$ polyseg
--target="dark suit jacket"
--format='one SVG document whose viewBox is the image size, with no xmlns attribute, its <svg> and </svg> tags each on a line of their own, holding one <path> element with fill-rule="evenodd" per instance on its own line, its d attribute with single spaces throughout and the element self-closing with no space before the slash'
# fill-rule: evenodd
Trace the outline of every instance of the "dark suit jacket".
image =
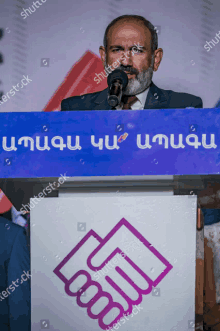
<svg viewBox="0 0 220 331">
<path fill-rule="evenodd" d="M 171 90 L 164 90 L 159 88 L 152 82 L 150 86 L 144 109 L 164 109 L 193 107 L 196 108 L 203 108 L 202 99 L 193 95 L 185 93 L 178 93 Z M 62 100 L 61 107 L 61 111 L 72 110 L 111 110 L 111 108 L 108 104 L 107 100 L 107 96 L 108 88 L 103 91 L 89 94 L 82 96 L 78 96 L 72 97 Z"/>
<path fill-rule="evenodd" d="M 0 331 L 16 331 L 20 330 L 25 331 L 30 331 L 31 327 L 30 314 L 30 283 L 24 273 L 30 271 L 30 257 L 26 239 L 25 230 L 21 227 L 4 218 L 0 217 Z M 23 279 L 20 277 L 24 274 Z M 15 282 L 15 286 L 12 282 Z"/>
<path fill-rule="evenodd" d="M 216 108 L 220 108 L 220 99 L 219 99 L 215 107 Z"/>
</svg>

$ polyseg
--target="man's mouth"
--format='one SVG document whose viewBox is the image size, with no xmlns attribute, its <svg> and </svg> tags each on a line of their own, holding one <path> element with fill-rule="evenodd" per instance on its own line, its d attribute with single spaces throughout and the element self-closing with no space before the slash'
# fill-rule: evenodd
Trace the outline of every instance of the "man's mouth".
<svg viewBox="0 0 220 331">
<path fill-rule="evenodd" d="M 136 76 L 136 74 L 129 72 L 125 71 L 123 71 L 127 74 L 128 78 L 134 76 Z"/>
</svg>

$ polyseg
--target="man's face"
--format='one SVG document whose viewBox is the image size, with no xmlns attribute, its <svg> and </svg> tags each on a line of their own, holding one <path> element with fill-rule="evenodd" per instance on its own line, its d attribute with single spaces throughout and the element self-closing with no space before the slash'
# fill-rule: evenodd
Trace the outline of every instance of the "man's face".
<svg viewBox="0 0 220 331">
<path fill-rule="evenodd" d="M 155 54 L 152 54 L 151 49 L 151 33 L 144 25 L 138 22 L 118 21 L 108 32 L 107 50 L 100 46 L 100 53 L 104 66 L 110 66 L 111 70 L 120 69 L 125 71 L 128 76 L 129 81 L 125 93 L 127 95 L 134 95 L 142 92 L 150 85 L 154 70 L 156 71 L 159 65 L 155 66 Z"/>
</svg>

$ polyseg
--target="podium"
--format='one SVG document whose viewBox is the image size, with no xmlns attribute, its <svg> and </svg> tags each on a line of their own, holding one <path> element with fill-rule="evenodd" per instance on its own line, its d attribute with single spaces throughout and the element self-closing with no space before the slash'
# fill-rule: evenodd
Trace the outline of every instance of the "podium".
<svg viewBox="0 0 220 331">
<path fill-rule="evenodd" d="M 115 329 L 141 330 L 147 326 L 151 329 L 166 330 L 191 329 L 195 328 L 195 314 L 202 315 L 203 309 L 203 219 L 197 196 L 204 186 L 202 175 L 219 174 L 219 139 L 217 121 L 219 109 L 194 110 L 190 109 L 178 110 L 152 110 L 145 111 L 106 111 L 65 112 L 49 114 L 39 113 L 27 114 L 25 128 L 22 124 L 22 115 L 8 114 L 6 120 L 2 117 L 2 159 L 5 166 L 1 168 L 1 177 L 8 178 L 21 182 L 36 183 L 40 181 L 44 198 L 31 209 L 32 299 L 32 330 L 50 325 L 50 329 L 79 329 L 81 321 L 85 330 L 110 328 Z M 95 293 L 90 293 L 92 285 L 108 294 L 99 300 L 109 300 L 106 304 L 97 302 L 96 309 L 88 306 L 98 298 Z M 49 181 L 53 183 L 65 173 L 69 178 L 55 187 L 52 192 L 45 194 Z M 114 258 L 119 262 L 104 276 L 107 266 Z M 100 256 L 96 257 L 103 242 L 110 244 Z M 131 285 L 136 286 L 137 298 L 132 298 Z M 84 283 L 76 282 L 76 275 L 85 276 Z M 72 266 L 79 266 L 81 270 L 67 267 L 68 260 Z M 143 309 L 132 311 L 134 306 L 143 305 Z M 13 136 L 7 135 L 9 124 Z M 39 291 L 40 283 L 47 286 Z M 108 313 L 110 301 L 113 312 Z M 62 311 L 61 317 L 53 318 L 58 315 L 58 311 Z M 41 298 L 49 304 L 47 309 Z M 155 311 L 163 313 L 161 319 Z M 45 297 L 48 290 L 51 300 Z M 124 321 L 124 312 L 129 320 Z M 129 276 L 129 270 L 136 271 Z M 134 319 L 138 311 L 138 321 Z M 179 311 L 185 312 L 184 318 Z M 175 320 L 171 320 L 170 316 L 175 316 Z M 34 196 L 29 191 L 29 198 Z M 163 301 L 166 295 L 168 301 Z M 139 253 L 138 246 L 143 252 Z"/>
</svg>

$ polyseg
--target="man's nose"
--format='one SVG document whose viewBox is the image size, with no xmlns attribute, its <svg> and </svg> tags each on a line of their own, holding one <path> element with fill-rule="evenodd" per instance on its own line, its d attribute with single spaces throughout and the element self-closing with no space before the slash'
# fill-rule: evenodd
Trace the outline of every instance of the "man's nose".
<svg viewBox="0 0 220 331">
<path fill-rule="evenodd" d="M 125 52 L 123 52 L 121 59 L 121 64 L 125 66 L 132 66 L 132 57 L 131 52 L 127 51 Z"/>
</svg>

